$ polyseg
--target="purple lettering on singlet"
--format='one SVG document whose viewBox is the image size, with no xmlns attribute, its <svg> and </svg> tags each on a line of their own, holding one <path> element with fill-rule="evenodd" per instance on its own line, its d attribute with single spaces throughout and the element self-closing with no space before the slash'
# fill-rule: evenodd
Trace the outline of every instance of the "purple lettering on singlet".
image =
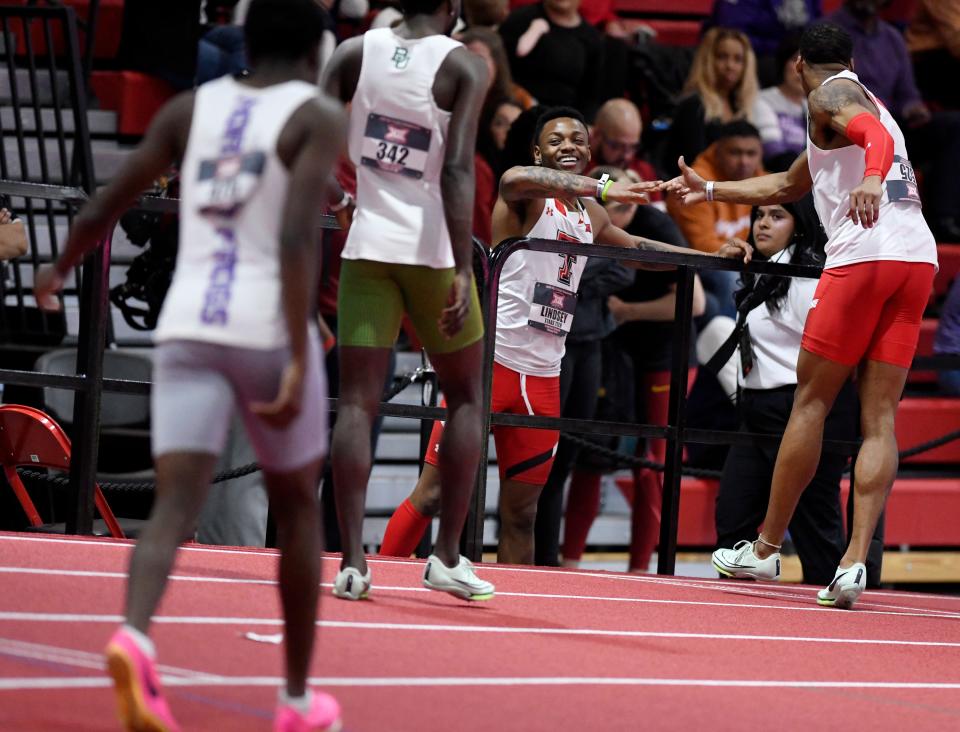
<svg viewBox="0 0 960 732">
<path fill-rule="evenodd" d="M 235 274 L 236 258 L 236 240 L 234 230 L 229 227 L 219 227 L 216 232 L 220 240 L 220 246 L 213 254 L 214 263 L 205 295 L 201 318 L 204 323 L 212 325 L 225 325 L 228 321 L 228 307 Z"/>
<path fill-rule="evenodd" d="M 237 254 L 236 249 L 237 245 L 235 229 L 229 225 L 217 226 L 216 233 L 220 245 L 213 255 L 213 265 L 206 290 L 201 317 L 202 322 L 209 325 L 226 325 L 229 319 L 228 309 L 235 272 Z M 254 98 L 240 97 L 235 108 L 228 118 L 220 152 L 221 156 L 238 154 L 241 150 L 243 136 L 250 118 L 250 112 L 256 101 Z"/>
</svg>

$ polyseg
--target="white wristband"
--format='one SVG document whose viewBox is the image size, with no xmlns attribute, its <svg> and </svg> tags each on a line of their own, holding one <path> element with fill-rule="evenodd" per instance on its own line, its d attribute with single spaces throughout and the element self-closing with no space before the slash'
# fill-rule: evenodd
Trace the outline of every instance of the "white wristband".
<svg viewBox="0 0 960 732">
<path fill-rule="evenodd" d="M 354 199 L 348 192 L 344 191 L 342 199 L 338 203 L 329 205 L 329 212 L 336 213 L 344 209 L 352 203 Z"/>
<path fill-rule="evenodd" d="M 595 198 L 602 201 L 603 190 L 605 185 L 610 179 L 610 175 L 605 173 L 599 178 L 597 183 L 596 190 Z"/>
<path fill-rule="evenodd" d="M 705 188 L 705 195 L 706 201 L 710 202 L 714 201 L 714 181 L 707 181 Z"/>
</svg>

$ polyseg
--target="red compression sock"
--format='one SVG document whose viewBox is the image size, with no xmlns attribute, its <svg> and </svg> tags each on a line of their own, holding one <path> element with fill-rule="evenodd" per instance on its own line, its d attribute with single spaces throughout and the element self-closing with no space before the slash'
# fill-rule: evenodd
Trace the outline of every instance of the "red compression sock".
<svg viewBox="0 0 960 732">
<path fill-rule="evenodd" d="M 380 549 L 380 555 L 403 557 L 410 557 L 414 552 L 431 521 L 431 517 L 422 515 L 407 498 L 397 509 L 389 520 Z"/>
</svg>

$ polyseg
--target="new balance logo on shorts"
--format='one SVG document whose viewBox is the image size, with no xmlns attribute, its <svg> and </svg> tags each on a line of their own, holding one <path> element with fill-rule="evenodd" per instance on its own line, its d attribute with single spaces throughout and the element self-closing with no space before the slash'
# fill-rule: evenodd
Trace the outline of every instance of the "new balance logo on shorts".
<svg viewBox="0 0 960 732">
<path fill-rule="evenodd" d="M 819 298 L 816 298 L 812 300 L 810 309 L 812 309 L 816 308 L 819 302 Z"/>
</svg>

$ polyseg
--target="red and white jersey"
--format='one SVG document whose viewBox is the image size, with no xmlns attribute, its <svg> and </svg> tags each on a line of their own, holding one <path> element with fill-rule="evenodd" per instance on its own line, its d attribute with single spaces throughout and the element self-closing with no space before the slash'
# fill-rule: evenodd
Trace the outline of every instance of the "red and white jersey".
<svg viewBox="0 0 960 732">
<path fill-rule="evenodd" d="M 519 373 L 534 376 L 558 376 L 565 349 L 565 339 L 570 330 L 575 312 L 580 279 L 587 262 L 587 256 L 530 251 L 524 250 L 514 254 L 507 259 L 499 281 L 495 354 L 495 361 Z M 552 239 L 589 244 L 593 242 L 592 225 L 588 214 L 580 202 L 572 210 L 559 200 L 547 198 L 539 219 L 527 234 L 529 238 Z"/>
<path fill-rule="evenodd" d="M 891 260 L 937 264 L 936 242 L 923 217 L 913 169 L 908 158 L 904 137 L 895 120 L 884 106 L 859 80 L 853 72 L 845 70 L 825 80 L 824 85 L 840 78 L 857 82 L 878 108 L 881 122 L 894 140 L 894 162 L 884 181 L 878 222 L 870 229 L 854 223 L 848 215 L 851 191 L 861 183 L 865 170 L 864 149 L 855 145 L 833 150 L 822 150 L 807 136 L 808 163 L 813 183 L 813 193 L 816 210 L 828 236 L 825 269 L 866 261 Z"/>
</svg>

